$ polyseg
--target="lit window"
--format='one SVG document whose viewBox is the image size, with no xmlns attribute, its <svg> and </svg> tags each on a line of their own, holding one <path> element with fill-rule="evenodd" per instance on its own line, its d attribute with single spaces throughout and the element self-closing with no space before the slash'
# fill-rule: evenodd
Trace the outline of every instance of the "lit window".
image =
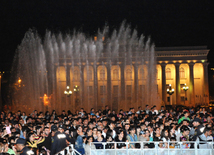
<svg viewBox="0 0 214 155">
<path fill-rule="evenodd" d="M 172 69 L 168 68 L 166 70 L 166 78 L 169 79 L 171 78 L 171 70 Z"/>
<path fill-rule="evenodd" d="M 105 70 L 100 70 L 100 80 L 105 80 Z"/>
<path fill-rule="evenodd" d="M 118 69 L 114 69 L 113 72 L 113 80 L 118 80 L 119 78 L 119 76 Z"/>
<path fill-rule="evenodd" d="M 132 71 L 129 69 L 127 69 L 126 72 L 126 80 L 131 80 L 132 78 Z"/>
<path fill-rule="evenodd" d="M 92 70 L 89 70 L 88 73 L 88 80 L 93 80 L 92 77 L 93 77 L 92 72 Z"/>
<path fill-rule="evenodd" d="M 181 67 L 180 70 L 180 78 L 185 78 L 185 72 L 184 68 Z"/>
</svg>

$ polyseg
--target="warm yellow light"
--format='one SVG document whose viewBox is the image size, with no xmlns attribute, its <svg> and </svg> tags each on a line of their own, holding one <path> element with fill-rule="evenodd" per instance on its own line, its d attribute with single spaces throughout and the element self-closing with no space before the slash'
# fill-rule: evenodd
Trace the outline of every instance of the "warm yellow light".
<svg viewBox="0 0 214 155">
<path fill-rule="evenodd" d="M 186 61 L 189 63 L 192 61 L 188 60 Z"/>
<path fill-rule="evenodd" d="M 47 94 L 44 94 L 43 101 L 45 106 L 46 106 L 50 103 L 49 102 Z"/>
<path fill-rule="evenodd" d="M 173 63 L 176 63 L 178 61 L 173 61 Z"/>
<path fill-rule="evenodd" d="M 193 60 L 194 63 L 198 62 L 196 61 L 198 60 Z"/>
<path fill-rule="evenodd" d="M 204 61 L 206 60 L 201 60 L 202 63 L 206 62 Z"/>
<path fill-rule="evenodd" d="M 177 61 L 180 63 L 182 63 L 182 60 Z"/>
<path fill-rule="evenodd" d="M 94 39 L 94 41 L 97 41 L 97 36 L 95 36 Z"/>
<path fill-rule="evenodd" d="M 168 62 L 169 61 L 165 61 L 166 65 Z"/>
<path fill-rule="evenodd" d="M 18 83 L 20 84 L 22 80 L 19 78 Z"/>
</svg>

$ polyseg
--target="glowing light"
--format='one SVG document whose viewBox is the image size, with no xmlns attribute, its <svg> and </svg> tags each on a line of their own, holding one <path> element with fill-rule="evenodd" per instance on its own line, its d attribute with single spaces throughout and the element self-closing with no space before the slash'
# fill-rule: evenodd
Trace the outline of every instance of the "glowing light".
<svg viewBox="0 0 214 155">
<path fill-rule="evenodd" d="M 206 60 L 201 60 L 202 63 L 206 62 L 204 61 Z"/>
<path fill-rule="evenodd" d="M 49 98 L 48 98 L 47 94 L 44 94 L 43 99 L 44 105 L 47 106 L 48 106 L 49 102 Z"/>
</svg>

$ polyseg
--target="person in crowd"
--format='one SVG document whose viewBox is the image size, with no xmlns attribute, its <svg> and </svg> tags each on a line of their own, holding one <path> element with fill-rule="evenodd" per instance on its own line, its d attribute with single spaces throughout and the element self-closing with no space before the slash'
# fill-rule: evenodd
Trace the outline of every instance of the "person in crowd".
<svg viewBox="0 0 214 155">
<path fill-rule="evenodd" d="M 130 144 L 129 147 L 130 148 L 134 149 L 135 147 L 135 143 L 131 143 L 133 142 L 137 142 L 138 141 L 137 136 L 135 133 L 135 128 L 131 127 L 129 130 L 129 134 L 127 135 L 127 139 Z"/>
<path fill-rule="evenodd" d="M 88 136 L 87 139 L 85 147 L 84 146 L 85 151 L 85 155 L 90 155 L 91 154 L 91 150 L 90 152 L 91 148 L 92 150 L 96 149 L 95 145 L 91 142 L 93 142 L 93 137 L 92 136 Z"/>
<path fill-rule="evenodd" d="M 124 131 L 123 130 L 119 130 L 115 139 L 115 142 L 120 142 L 122 143 L 117 143 L 116 147 L 118 148 L 116 149 L 126 148 L 126 144 L 125 143 L 127 140 L 125 136 L 124 135 Z"/>
<path fill-rule="evenodd" d="M 103 142 L 107 142 L 106 141 L 102 135 L 102 131 L 101 130 L 97 130 L 97 139 L 96 139 L 93 141 L 97 143 L 95 143 L 96 149 L 103 149 L 104 148 L 102 144 Z M 98 143 L 99 142 L 101 143 Z"/>
<path fill-rule="evenodd" d="M 26 144 L 26 140 L 21 138 L 20 138 L 18 139 L 17 139 L 16 143 L 16 147 L 17 153 L 18 151 L 20 155 L 30 155 L 28 154 L 33 155 L 34 155 L 34 153 L 30 148 L 25 145 Z"/>
<path fill-rule="evenodd" d="M 106 143 L 105 149 L 113 149 L 114 147 L 114 143 L 112 143 L 113 141 L 113 139 L 111 135 L 108 135 L 106 138 L 107 145 Z"/>
<path fill-rule="evenodd" d="M 77 113 L 72 113 L 68 108 L 57 115 L 54 109 L 51 115 L 47 112 L 43 116 L 43 112 L 35 110 L 32 112 L 24 113 L 23 111 L 11 112 L 1 112 L 0 123 L 0 138 L 6 143 L 2 143 L 6 154 L 11 148 L 17 155 L 16 151 L 20 151 L 25 147 L 30 147 L 35 153 L 46 154 L 44 153 L 54 154 L 60 151 L 69 145 L 73 144 L 78 151 L 84 154 L 84 149 L 88 142 L 87 138 L 92 136 L 94 142 L 95 140 L 99 144 L 103 143 L 106 139 L 107 142 L 105 146 L 107 149 L 134 148 L 141 148 L 136 143 L 134 147 L 131 142 L 136 139 L 135 133 L 137 137 L 137 141 L 141 141 L 144 142 L 145 146 L 149 148 L 155 148 L 151 141 L 155 141 L 158 142 L 163 141 L 163 147 L 176 148 L 177 145 L 173 144 L 174 140 L 179 141 L 183 138 L 182 141 L 189 145 L 187 141 L 198 141 L 198 147 L 201 148 L 205 147 L 210 148 L 209 143 L 213 136 L 213 125 L 214 121 L 212 113 L 208 110 L 203 108 L 200 109 L 192 107 L 190 109 L 186 108 L 182 108 L 165 110 L 163 106 L 160 111 L 156 112 L 155 111 L 157 107 L 148 104 L 145 109 L 139 107 L 137 111 L 133 108 L 125 112 L 121 109 L 117 116 L 115 110 L 111 109 L 107 106 L 104 111 L 99 110 L 95 111 L 92 106 L 92 110 L 87 112 L 83 109 L 77 109 Z M 18 138 L 26 139 L 23 148 L 18 145 L 18 150 L 17 149 L 16 143 Z M 115 148 L 114 148 L 113 141 L 118 142 Z M 125 141 L 130 143 L 126 146 Z M 194 144 L 189 146 L 193 148 Z M 103 148 L 103 144 L 100 148 Z M 152 107 L 151 112 L 150 107 Z"/>
<path fill-rule="evenodd" d="M 75 139 L 76 139 L 75 146 L 76 150 L 82 154 L 85 154 L 84 146 L 84 142 L 83 141 L 84 135 L 83 130 L 81 126 L 78 126 L 77 133 L 76 137 L 77 136 Z"/>
</svg>

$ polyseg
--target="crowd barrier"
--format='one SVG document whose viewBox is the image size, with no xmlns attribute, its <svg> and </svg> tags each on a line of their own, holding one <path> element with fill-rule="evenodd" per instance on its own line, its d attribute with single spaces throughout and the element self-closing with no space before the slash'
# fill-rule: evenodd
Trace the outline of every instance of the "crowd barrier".
<svg viewBox="0 0 214 155">
<path fill-rule="evenodd" d="M 191 141 L 182 142 L 147 142 L 149 141 L 142 142 L 138 141 L 140 142 L 130 142 L 132 143 L 126 142 L 111 142 L 114 147 L 113 149 L 106 149 L 105 145 L 110 143 L 102 143 L 103 147 L 103 149 L 92 149 L 91 147 L 90 153 L 91 151 L 91 155 L 214 155 L 214 145 L 213 141 L 211 142 L 204 142 L 204 144 L 199 144 L 199 142 Z M 117 144 L 120 143 L 124 143 L 126 144 L 125 148 L 119 149 L 117 149 Z M 135 149 L 129 148 L 130 144 L 134 144 L 138 146 L 138 148 L 133 148 Z M 185 148 L 186 144 L 192 145 L 191 148 Z M 159 147 L 161 144 L 167 146 L 166 148 L 161 148 Z M 102 144 L 99 142 L 93 142 L 93 144 Z M 175 147 L 176 148 L 171 148 L 171 147 L 173 143 L 174 143 Z M 151 145 L 151 143 L 153 148 L 147 148 L 148 145 L 152 146 Z"/>
<path fill-rule="evenodd" d="M 70 145 L 66 147 L 66 148 L 59 152 L 54 155 L 81 155 L 78 151 L 74 149 L 73 144 Z"/>
</svg>

